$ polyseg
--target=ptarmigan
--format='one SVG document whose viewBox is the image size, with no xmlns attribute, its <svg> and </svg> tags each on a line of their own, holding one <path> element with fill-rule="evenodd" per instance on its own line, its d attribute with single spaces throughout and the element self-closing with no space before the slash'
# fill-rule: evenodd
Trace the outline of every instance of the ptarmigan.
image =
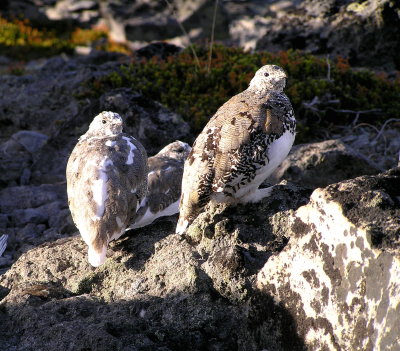
<svg viewBox="0 0 400 351">
<path fill-rule="evenodd" d="M 148 175 L 148 191 L 146 196 L 142 201 L 139 209 L 137 212 L 137 217 L 135 223 L 129 228 L 137 228 L 145 226 L 151 223 L 157 218 L 165 216 L 170 216 L 179 212 L 179 201 L 181 193 L 181 186 L 183 173 L 184 163 L 191 149 L 188 144 L 180 141 L 175 141 L 165 147 L 156 155 L 148 159 L 149 172 Z"/>
<path fill-rule="evenodd" d="M 209 201 L 236 203 L 256 202 L 270 194 L 272 188 L 258 189 L 259 185 L 272 173 L 288 154 L 294 141 L 296 122 L 290 101 L 283 91 L 287 77 L 283 69 L 275 65 L 266 65 L 258 70 L 246 90 L 233 97 L 218 109 L 197 138 L 185 163 L 182 184 L 182 193 L 180 205 L 180 214 L 176 232 L 182 234 L 188 225 L 194 220 Z"/>
<path fill-rule="evenodd" d="M 139 204 L 146 195 L 147 187 L 147 155 L 145 149 L 135 138 L 123 133 L 123 119 L 116 113 L 104 111 L 95 117 L 91 123 L 87 132 L 79 138 L 79 141 L 71 153 L 67 166 L 67 185 L 68 201 L 73 219 L 83 239 L 88 246 L 88 259 L 90 264 L 97 267 L 105 261 L 108 243 L 122 235 L 129 224 L 134 222 Z"/>
</svg>

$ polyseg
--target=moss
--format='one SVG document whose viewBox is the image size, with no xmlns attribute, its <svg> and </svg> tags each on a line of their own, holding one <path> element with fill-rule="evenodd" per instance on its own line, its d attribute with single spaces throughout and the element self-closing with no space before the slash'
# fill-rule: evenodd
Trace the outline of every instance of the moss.
<svg viewBox="0 0 400 351">
<path fill-rule="evenodd" d="M 99 284 L 103 279 L 98 273 L 92 273 L 80 280 L 77 284 L 76 288 L 71 289 L 78 295 L 85 294 L 90 294 L 95 286 Z"/>
<path fill-rule="evenodd" d="M 256 70 L 264 64 L 278 64 L 288 72 L 289 79 L 286 91 L 292 102 L 298 121 L 298 129 L 297 142 L 305 142 L 316 137 L 321 128 L 329 128 L 333 125 L 351 124 L 356 113 L 344 113 L 337 110 L 379 110 L 379 113 L 363 114 L 363 122 L 376 124 L 383 123 L 388 117 L 395 118 L 400 117 L 400 79 L 391 81 L 384 75 L 379 75 L 366 70 L 353 70 L 345 58 L 339 57 L 329 62 L 314 56 L 291 50 L 274 54 L 266 52 L 248 53 L 241 49 L 215 46 L 210 68 L 208 72 L 208 50 L 199 46 L 195 49 L 200 62 L 200 68 L 196 64 L 189 49 L 179 54 L 162 60 L 158 58 L 134 60 L 129 66 L 122 66 L 120 72 L 114 72 L 109 75 L 88 83 L 83 95 L 99 96 L 108 89 L 118 87 L 130 87 L 180 113 L 191 126 L 195 133 L 199 132 L 218 108 L 232 96 L 245 89 Z M 317 96 L 319 103 L 311 108 L 305 106 L 304 101 L 309 103 Z"/>
<path fill-rule="evenodd" d="M 76 97 L 81 100 L 90 97 L 98 97 L 111 88 L 129 87 L 152 99 L 160 102 L 183 117 L 190 125 L 195 134 L 199 133 L 218 108 L 232 96 L 244 90 L 257 69 L 266 64 L 276 64 L 281 66 L 287 71 L 289 78 L 286 92 L 292 102 L 298 122 L 296 142 L 300 143 L 318 139 L 318 135 L 326 135 L 325 130 L 338 125 L 349 125 L 355 119 L 355 111 L 374 111 L 362 114 L 362 122 L 380 126 L 387 118 L 400 118 L 400 73 L 396 74 L 396 79 L 391 80 L 384 74 L 379 74 L 366 70 L 356 70 L 351 67 L 347 59 L 339 56 L 330 61 L 297 51 L 290 50 L 277 53 L 262 52 L 248 53 L 242 49 L 215 45 L 209 67 L 208 48 L 194 47 L 199 60 L 199 64 L 194 60 L 191 50 L 187 49 L 179 54 L 162 59 L 154 57 L 150 59 L 132 59 L 132 64 L 123 67 L 118 71 L 98 79 L 86 82 Z M 0 17 L 0 53 L 23 60 L 38 56 L 48 56 L 62 52 L 70 52 L 78 45 L 90 45 L 95 48 L 108 51 L 117 51 L 130 54 L 130 50 L 126 45 L 114 43 L 107 38 L 107 29 L 75 29 L 67 31 L 62 37 L 54 31 L 34 28 L 26 21 L 8 21 Z M 24 74 L 23 66 L 19 65 L 8 70 L 13 74 Z"/>
<path fill-rule="evenodd" d="M 132 54 L 127 45 L 116 43 L 108 39 L 107 30 L 99 28 L 95 29 L 85 29 L 77 28 L 72 30 L 68 29 L 62 34 L 55 31 L 44 28 L 35 28 L 26 20 L 15 19 L 11 21 L 0 17 L 0 53 L 10 57 L 22 60 L 33 59 L 40 57 L 47 57 L 64 52 L 71 53 L 77 46 L 86 45 L 92 45 L 95 49 Z"/>
</svg>

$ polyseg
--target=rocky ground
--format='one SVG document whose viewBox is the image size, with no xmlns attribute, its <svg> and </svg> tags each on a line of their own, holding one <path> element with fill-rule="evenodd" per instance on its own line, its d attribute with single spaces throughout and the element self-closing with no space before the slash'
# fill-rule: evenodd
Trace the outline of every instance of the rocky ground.
<svg viewBox="0 0 400 351">
<path fill-rule="evenodd" d="M 319 140 L 295 146 L 288 157 L 266 183 L 275 184 L 273 194 L 259 203 L 234 207 L 208 206 L 182 237 L 175 234 L 176 216 L 161 219 L 146 228 L 132 230 L 110 246 L 106 263 L 98 268 L 91 267 L 86 260 L 86 247 L 72 222 L 66 199 L 65 168 L 69 153 L 94 116 L 105 109 L 117 112 L 126 120 L 126 131 L 139 139 L 151 156 L 169 143 L 179 139 L 191 143 L 194 137 L 180 116 L 135 90 L 126 88 L 112 89 L 98 97 L 86 97 L 83 83 L 119 69 L 129 58 L 120 54 L 94 52 L 85 56 L 60 56 L 28 62 L 24 76 L 0 74 L 0 234 L 8 234 L 7 246 L 0 258 L 0 344 L 4 350 L 164 350 L 397 350 L 400 343 L 400 171 L 399 167 L 400 133 L 389 122 L 380 129 L 355 120 L 351 126 L 338 126 Z M 269 49 L 279 41 L 289 42 L 294 34 L 290 26 L 283 30 L 284 23 L 300 21 L 305 50 L 322 54 L 321 47 L 335 54 L 337 40 L 348 34 L 338 23 L 340 18 L 348 18 L 342 24 L 353 22 L 358 33 L 378 21 L 382 31 L 365 37 L 385 36 L 389 48 L 378 46 L 366 55 L 367 42 L 361 41 L 352 54 L 362 64 L 376 65 L 380 56 L 390 70 L 399 65 L 392 53 L 398 43 L 389 29 L 397 25 L 397 3 L 392 1 L 371 1 L 356 5 L 349 1 L 307 2 L 265 1 L 221 1 L 218 14 L 221 39 Z M 59 1 L 30 1 L 18 0 L 1 5 L 4 12 L 22 11 L 39 21 L 52 18 L 89 25 L 104 19 L 114 24 L 113 33 L 140 40 L 141 28 L 156 34 L 162 21 L 171 21 L 169 37 L 181 36 L 168 7 L 164 2 L 134 2 L 127 13 L 121 12 L 123 2 Z M 212 1 L 178 2 L 181 6 L 178 15 L 194 37 L 204 35 L 195 30 L 204 25 L 215 5 Z M 143 55 L 162 54 L 165 46 L 153 46 L 140 50 Z M 319 26 L 326 26 L 325 47 L 320 42 L 324 37 L 314 35 Z M 127 18 L 133 13 L 151 13 L 136 22 Z M 0 61 L 0 72 L 4 72 L 11 61 L 4 57 Z M 157 14 L 168 14 L 158 23 Z M 267 42 L 264 35 L 274 39 Z"/>
<path fill-rule="evenodd" d="M 308 0 L 304 1 L 268 0 L 231 0 L 218 2 L 215 25 L 215 40 L 222 42 L 251 49 L 275 51 L 291 49 L 300 49 L 313 54 L 349 57 L 351 65 L 373 67 L 387 70 L 400 69 L 398 54 L 400 50 L 400 40 L 398 34 L 400 27 L 400 4 L 394 0 L 370 0 L 366 1 L 342 0 Z M 36 23 L 59 27 L 100 25 L 109 27 L 111 37 L 117 41 L 128 41 L 132 47 L 136 49 L 153 40 L 166 40 L 180 46 L 186 46 L 192 42 L 210 42 L 216 0 L 126 1 L 109 1 L 99 2 L 88 0 L 38 0 L 34 2 L 26 0 L 9 0 L 4 2 L 0 10 L 7 16 L 22 16 Z M 183 34 L 182 25 L 188 35 Z"/>
<path fill-rule="evenodd" d="M 374 148 L 369 142 L 378 132 L 344 133 L 335 139 L 295 146 L 287 159 L 267 182 L 277 184 L 272 196 L 259 204 L 229 208 L 209 208 L 190 228 L 186 237 L 175 236 L 176 217 L 167 218 L 143 229 L 133 230 L 112 245 L 106 264 L 97 270 L 89 266 L 86 259 L 86 248 L 72 222 L 66 199 L 65 166 L 68 155 L 94 115 L 103 110 L 117 111 L 125 118 L 128 132 L 140 139 L 151 155 L 168 143 L 177 139 L 193 141 L 188 125 L 176 114 L 130 89 L 114 89 L 97 98 L 78 99 L 82 81 L 110 72 L 124 62 L 124 55 L 94 53 L 86 57 L 70 58 L 62 56 L 30 63 L 25 76 L 3 75 L 0 83 L 2 92 L 0 161 L 0 233 L 8 235 L 8 245 L 0 260 L 1 325 L 0 342 L 8 350 L 62 349 L 69 350 L 237 350 L 369 349 L 390 347 L 398 343 L 398 305 L 400 209 L 399 169 L 379 175 L 382 169 L 396 167 L 399 133 L 388 128 L 381 131 L 384 143 L 377 141 Z"/>
<path fill-rule="evenodd" d="M 46 242 L 25 252 L 0 279 L 2 302 L 0 312 L 3 327 L 0 333 L 0 342 L 9 350 L 61 349 L 68 350 L 291 350 L 396 349 L 399 343 L 400 215 L 399 168 L 385 173 L 339 182 L 314 191 L 283 182 L 276 186 L 272 196 L 257 204 L 229 208 L 224 206 L 210 207 L 192 224 L 184 238 L 174 234 L 176 217 L 162 220 L 145 228 L 131 231 L 111 246 L 106 264 L 97 269 L 90 267 L 86 259 L 86 246 L 78 235 Z"/>
</svg>

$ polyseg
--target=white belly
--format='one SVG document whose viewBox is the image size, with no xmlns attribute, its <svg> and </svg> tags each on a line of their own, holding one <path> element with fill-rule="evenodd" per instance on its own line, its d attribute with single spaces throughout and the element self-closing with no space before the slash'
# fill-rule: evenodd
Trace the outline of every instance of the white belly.
<svg viewBox="0 0 400 351">
<path fill-rule="evenodd" d="M 166 208 L 163 210 L 159 212 L 154 213 L 149 210 L 151 209 L 147 209 L 144 215 L 138 220 L 133 224 L 128 227 L 128 229 L 134 229 L 146 226 L 150 224 L 156 219 L 160 217 L 169 216 L 173 215 L 179 212 L 179 200 L 177 200 L 177 201 L 171 204 Z"/>
<path fill-rule="evenodd" d="M 287 156 L 290 151 L 296 136 L 288 131 L 286 131 L 281 137 L 269 145 L 268 152 L 268 157 L 269 161 L 266 165 L 259 169 L 257 171 L 255 178 L 248 184 L 239 189 L 235 194 L 235 197 L 238 199 L 256 190 L 263 181 L 271 175 L 274 170 L 278 167 Z"/>
</svg>

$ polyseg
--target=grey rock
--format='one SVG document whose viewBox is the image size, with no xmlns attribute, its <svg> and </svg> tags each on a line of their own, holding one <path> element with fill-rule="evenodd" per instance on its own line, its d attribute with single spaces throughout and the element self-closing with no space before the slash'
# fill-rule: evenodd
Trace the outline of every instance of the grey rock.
<svg viewBox="0 0 400 351">
<path fill-rule="evenodd" d="M 71 343 L 78 349 L 90 347 L 99 350 L 114 348 L 124 350 L 148 348 L 154 350 L 204 349 L 231 350 L 285 350 L 356 349 L 368 344 L 370 348 L 394 348 L 400 325 L 398 312 L 400 280 L 399 248 L 400 218 L 399 168 L 382 174 L 359 177 L 315 190 L 310 198 L 310 191 L 284 182 L 275 186 L 271 196 L 256 204 L 239 205 L 235 207 L 219 204 L 210 204 L 188 229 L 185 237 L 173 234 L 176 220 L 158 221 L 146 227 L 130 231 L 124 237 L 110 245 L 109 256 L 104 265 L 96 269 L 89 266 L 86 259 L 86 246 L 78 236 L 46 242 L 25 252 L 0 279 L 0 292 L 3 297 L 0 313 L 6 327 L 0 335 L 0 344 L 25 350 L 48 348 L 66 350 Z M 54 230 L 50 228 L 42 233 L 55 238 Z"/>
<path fill-rule="evenodd" d="M 7 318 L 5 322 L 17 326 L 13 331 L 15 338 L 6 333 L 0 336 L 3 345 L 18 345 L 20 350 L 31 350 L 45 347 L 66 349 L 73 342 L 75 348 L 90 347 L 100 351 L 113 347 L 127 350 L 148 348 L 153 350 L 180 349 L 202 350 L 206 347 L 218 350 L 259 350 L 267 347 L 272 350 L 302 350 L 302 341 L 297 338 L 289 316 L 266 296 L 255 296 L 252 282 L 267 258 L 284 246 L 285 241 L 272 235 L 269 224 L 261 225 L 270 213 L 307 203 L 309 192 L 285 185 L 276 188 L 276 197 L 261 204 L 228 209 L 218 208 L 210 210 L 207 222 L 199 221 L 195 224 L 201 234 L 207 226 L 215 227 L 214 238 L 207 234 L 202 238 L 189 237 L 185 239 L 173 233 L 176 221 L 160 221 L 141 229 L 130 231 L 125 237 L 111 245 L 109 257 L 100 269 L 94 269 L 87 264 L 86 247 L 80 237 L 66 238 L 46 243 L 23 254 L 10 270 L 0 278 L 0 284 L 7 295 L 2 301 Z M 254 211 L 260 215 L 248 217 L 247 210 Z"/>
<path fill-rule="evenodd" d="M 83 99 L 78 96 L 87 94 L 88 89 L 84 82 L 92 81 L 117 70 L 128 58 L 122 54 L 95 52 L 86 57 L 70 58 L 63 55 L 44 60 L 40 60 L 30 66 L 28 76 L 4 76 L 0 82 L 0 120 L 5 124 L 1 134 L 5 139 L 0 151 L 0 187 L 32 184 L 55 183 L 65 181 L 65 168 L 68 157 L 79 137 L 86 131 L 93 116 L 105 109 L 115 110 L 127 118 L 129 133 L 138 137 L 150 153 L 177 139 L 187 139 L 190 134 L 188 125 L 179 116 L 160 105 L 130 90 L 120 91 L 109 91 L 99 99 L 92 97 Z M 45 135 L 49 137 L 44 144 Z"/>
<path fill-rule="evenodd" d="M 276 302 L 286 307 L 295 318 L 300 335 L 307 340 L 307 350 L 336 349 L 398 349 L 398 337 L 400 330 L 399 298 L 398 291 L 400 284 L 400 191 L 398 186 L 400 179 L 400 169 L 394 169 L 376 176 L 365 176 L 330 185 L 324 189 L 318 189 L 313 192 L 310 203 L 297 209 L 290 217 L 276 222 L 290 237 L 289 243 L 280 254 L 272 257 L 258 273 L 257 282 L 259 288 L 266 293 L 271 294 Z"/>
<path fill-rule="evenodd" d="M 139 139 L 149 154 L 153 154 L 166 145 L 175 140 L 186 139 L 190 133 L 189 125 L 183 120 L 181 116 L 170 111 L 160 104 L 152 101 L 141 94 L 129 88 L 120 88 L 109 91 L 100 97 L 100 110 L 113 111 L 118 113 L 124 118 L 125 124 L 125 132 Z"/>
<path fill-rule="evenodd" d="M 10 220 L 9 215 L 0 213 L 0 228 L 5 228 L 10 225 Z"/>
<path fill-rule="evenodd" d="M 30 244 L 31 248 L 34 247 L 34 244 L 37 238 L 42 235 L 46 228 L 46 225 L 42 224 L 36 224 L 32 222 L 31 223 L 27 223 L 22 229 L 18 230 L 17 234 L 15 238 L 15 242 L 21 242 L 24 244 L 20 246 L 25 246 L 25 244 Z"/>
<path fill-rule="evenodd" d="M 24 224 L 32 223 L 37 224 L 44 223 L 48 220 L 48 216 L 46 212 L 41 209 L 35 208 L 30 208 L 28 209 L 18 209 L 14 210 L 11 214 L 12 219 L 16 226 L 20 227 L 26 225 Z"/>
<path fill-rule="evenodd" d="M 211 0 L 181 1 L 173 1 L 174 11 L 169 7 L 166 2 L 162 1 L 155 2 L 141 1 L 137 1 L 133 3 L 129 1 L 115 1 L 105 2 L 101 4 L 101 13 L 107 24 L 110 29 L 111 37 L 117 41 L 126 40 L 133 42 L 148 42 L 156 40 L 162 40 L 178 38 L 187 45 L 187 41 L 178 21 L 183 25 L 191 40 L 196 40 L 210 38 L 211 32 L 213 14 L 215 2 Z M 229 23 L 227 14 L 221 2 L 217 12 L 218 20 L 216 23 L 215 34 L 217 41 L 229 38 Z"/>
<path fill-rule="evenodd" d="M 400 140 L 400 130 L 397 128 L 391 128 L 387 126 L 379 131 L 379 133 L 367 126 L 360 126 L 356 128 L 348 128 L 345 132 L 340 135 L 337 135 L 342 141 L 370 159 L 382 169 L 390 169 L 397 166 L 399 160 Z"/>
<path fill-rule="evenodd" d="M 263 50 L 274 51 L 292 49 L 299 49 L 310 53 L 335 56 L 339 55 L 349 58 L 351 65 L 372 66 L 382 69 L 393 69 L 398 68 L 400 63 L 397 56 L 400 46 L 400 40 L 397 34 L 400 27 L 400 3 L 389 0 L 380 1 L 376 0 L 370 0 L 362 2 L 348 0 L 344 1 L 336 0 L 329 1 L 310 0 L 300 2 L 291 12 L 278 11 L 272 14 L 269 21 L 265 23 L 263 36 L 257 43 L 256 50 Z M 382 42 L 378 47 L 375 42 Z"/>
<path fill-rule="evenodd" d="M 10 187 L 0 190 L 0 227 L 3 233 L 9 234 L 9 242 L 11 261 L 16 260 L 23 252 L 44 242 L 53 240 L 70 235 L 77 230 L 69 220 L 69 213 L 66 196 L 66 184 L 60 184 L 52 185 L 51 184 L 38 186 L 22 186 Z M 45 231 L 49 229 L 49 225 L 54 230 L 44 235 Z"/>
<path fill-rule="evenodd" d="M 19 182 L 25 182 L 26 177 L 26 173 L 25 169 L 30 169 L 32 165 L 32 156 L 28 152 L 22 151 L 15 153 L 10 154 L 0 151 L 0 189 L 7 186 L 16 186 L 22 184 Z"/>
<path fill-rule="evenodd" d="M 293 147 L 289 155 L 269 178 L 267 182 L 276 183 L 284 179 L 299 185 L 311 188 L 324 187 L 330 184 L 362 175 L 378 174 L 380 171 L 379 167 L 370 160 L 346 144 L 339 140 L 329 140 L 321 142 L 299 145 Z"/>
<path fill-rule="evenodd" d="M 254 0 L 252 1 L 219 1 L 215 26 L 215 40 L 251 49 L 274 51 L 298 49 L 315 54 L 348 57 L 353 65 L 370 66 L 392 70 L 399 69 L 400 65 L 397 53 L 400 49 L 400 40 L 398 36 L 400 26 L 399 3 L 393 0 L 368 0 L 363 2 L 352 0 L 331 0 L 327 1 L 315 0 L 300 1 L 266 0 Z M 22 15 L 35 23 L 49 25 L 54 24 L 77 25 L 86 27 L 96 24 L 106 25 L 110 30 L 110 37 L 117 41 L 129 41 L 132 47 L 138 48 L 152 41 L 168 40 L 180 46 L 186 46 L 190 44 L 179 23 L 183 25 L 191 42 L 210 42 L 215 0 L 179 0 L 171 1 L 173 9 L 164 1 L 135 0 L 137 1 L 120 0 L 101 1 L 81 0 L 36 1 L 17 0 L 6 2 L 2 9 L 7 17 L 16 17 Z"/>
<path fill-rule="evenodd" d="M 0 190 L 0 211 L 3 213 L 10 213 L 16 209 L 25 209 L 36 208 L 55 201 L 67 203 L 66 188 L 65 184 L 44 184 L 39 186 L 28 186 L 10 187 Z"/>
<path fill-rule="evenodd" d="M 44 145 L 48 139 L 48 136 L 38 132 L 25 130 L 21 130 L 11 136 L 9 140 L 0 146 L 0 151 L 7 153 L 13 153 L 21 151 L 21 146 L 25 150 L 31 153 L 37 152 Z"/>
</svg>

